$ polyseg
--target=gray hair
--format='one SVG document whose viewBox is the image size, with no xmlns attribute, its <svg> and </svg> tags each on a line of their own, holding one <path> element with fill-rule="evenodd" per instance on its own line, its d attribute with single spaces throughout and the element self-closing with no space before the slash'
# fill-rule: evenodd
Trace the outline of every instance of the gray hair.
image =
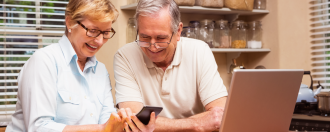
<svg viewBox="0 0 330 132">
<path fill-rule="evenodd" d="M 178 5 L 176 4 L 174 0 L 139 0 L 136 10 L 135 19 L 137 29 L 139 29 L 138 24 L 138 20 L 140 15 L 143 16 L 155 15 L 156 14 L 161 10 L 168 7 L 169 11 L 169 14 L 171 18 L 171 30 L 176 34 L 178 30 L 179 26 L 179 24 L 181 21 L 181 17 Z"/>
</svg>

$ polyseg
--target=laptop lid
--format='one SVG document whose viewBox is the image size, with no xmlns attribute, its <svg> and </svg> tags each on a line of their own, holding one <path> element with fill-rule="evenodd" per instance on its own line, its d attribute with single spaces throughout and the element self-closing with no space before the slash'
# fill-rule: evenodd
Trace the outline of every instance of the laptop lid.
<svg viewBox="0 0 330 132">
<path fill-rule="evenodd" d="M 294 109 L 300 86 L 304 72 L 302 69 L 292 69 L 288 70 L 278 69 L 244 69 L 242 70 L 234 70 L 224 113 L 220 129 L 220 132 L 288 132 Z"/>
</svg>

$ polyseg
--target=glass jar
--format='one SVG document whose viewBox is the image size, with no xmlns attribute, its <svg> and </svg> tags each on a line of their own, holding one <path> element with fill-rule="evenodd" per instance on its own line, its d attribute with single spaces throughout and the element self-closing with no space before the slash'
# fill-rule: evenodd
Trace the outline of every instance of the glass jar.
<svg viewBox="0 0 330 132">
<path fill-rule="evenodd" d="M 181 36 L 184 37 L 196 39 L 196 35 L 194 31 L 194 28 L 190 27 L 183 27 L 183 32 L 182 30 Z"/>
<path fill-rule="evenodd" d="M 200 26 L 200 22 L 198 21 L 190 21 L 189 23 L 189 27 L 193 28 L 197 39 L 198 37 L 199 39 Z"/>
<path fill-rule="evenodd" d="M 231 47 L 234 48 L 246 48 L 246 33 L 245 22 L 241 21 L 235 21 L 232 26 L 233 26 L 230 32 L 231 36 Z"/>
<path fill-rule="evenodd" d="M 135 19 L 133 18 L 129 18 L 126 31 L 126 43 L 129 43 L 135 41 L 137 33 L 137 31 L 135 23 Z"/>
<path fill-rule="evenodd" d="M 217 48 L 230 48 L 230 34 L 228 25 L 228 21 L 224 20 L 219 20 L 217 21 L 216 22 L 214 32 L 214 42 L 213 40 L 214 44 L 214 47 Z"/>
<path fill-rule="evenodd" d="M 212 41 L 213 43 L 213 32 L 214 26 L 213 21 L 208 19 L 205 19 L 200 22 L 201 26 L 199 35 L 199 39 L 207 43 L 210 47 L 211 48 L 213 48 Z"/>
<path fill-rule="evenodd" d="M 266 0 L 255 0 L 254 3 L 254 9 L 256 9 L 265 10 L 266 8 Z"/>
<path fill-rule="evenodd" d="M 249 23 L 248 36 L 248 48 L 256 49 L 261 48 L 262 48 L 262 26 L 261 21 L 253 21 Z"/>
</svg>

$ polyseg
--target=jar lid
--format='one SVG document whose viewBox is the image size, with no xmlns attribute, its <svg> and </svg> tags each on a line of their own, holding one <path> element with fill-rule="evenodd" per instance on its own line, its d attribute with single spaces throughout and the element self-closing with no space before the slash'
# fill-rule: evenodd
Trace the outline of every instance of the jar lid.
<svg viewBox="0 0 330 132">
<path fill-rule="evenodd" d="M 262 25 L 261 21 L 252 21 L 248 23 L 250 24 L 248 25 L 253 26 L 262 26 Z"/>
<path fill-rule="evenodd" d="M 203 19 L 205 20 L 201 20 L 200 23 L 204 25 L 212 23 L 213 21 L 209 19 Z"/>
<path fill-rule="evenodd" d="M 220 19 L 222 20 L 217 20 L 216 23 L 219 24 L 220 24 L 224 23 L 225 24 L 229 22 L 226 20 Z"/>
<path fill-rule="evenodd" d="M 190 27 L 194 28 L 198 28 L 200 24 L 200 22 L 198 21 L 190 21 L 189 24 Z"/>
<path fill-rule="evenodd" d="M 236 21 L 235 21 L 232 23 L 236 26 L 244 25 L 246 23 L 244 21 L 238 20 Z"/>
<path fill-rule="evenodd" d="M 188 23 L 195 24 L 195 23 L 199 24 L 199 21 L 191 21 Z"/>
</svg>

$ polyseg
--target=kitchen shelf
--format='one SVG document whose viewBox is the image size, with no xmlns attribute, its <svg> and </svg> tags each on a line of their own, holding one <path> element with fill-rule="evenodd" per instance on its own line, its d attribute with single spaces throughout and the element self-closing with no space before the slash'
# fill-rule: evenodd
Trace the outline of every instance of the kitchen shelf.
<svg viewBox="0 0 330 132">
<path fill-rule="evenodd" d="M 198 6 L 179 6 L 180 12 L 183 13 L 205 14 L 213 14 L 224 15 L 225 19 L 226 19 L 231 22 L 232 21 L 236 20 L 240 15 L 254 15 L 263 14 L 267 14 L 270 12 L 267 10 L 254 10 L 250 11 L 240 10 L 234 10 L 227 8 L 210 8 Z M 270 52 L 270 49 L 244 49 L 216 48 L 211 48 L 212 52 L 215 53 L 226 53 L 227 57 L 227 68 L 228 74 L 230 71 L 230 66 L 232 63 L 232 59 L 238 58 L 243 51 L 243 53 L 262 52 Z M 136 10 L 137 4 L 138 3 L 134 3 L 134 4 L 125 5 L 120 7 L 121 10 Z"/>
<path fill-rule="evenodd" d="M 181 14 L 182 13 L 189 13 L 206 14 L 217 14 L 228 15 L 232 14 L 247 15 L 267 14 L 270 12 L 267 10 L 254 10 L 250 11 L 240 10 L 234 10 L 227 8 L 210 8 L 198 6 L 179 6 Z M 123 10 L 135 10 L 137 6 L 137 3 L 133 3 L 135 4 L 131 4 L 119 7 Z"/>
<path fill-rule="evenodd" d="M 241 49 L 225 48 L 211 48 L 212 52 L 215 53 L 226 53 L 227 63 L 226 62 L 227 66 L 227 73 L 230 73 L 230 66 L 232 63 L 232 59 L 235 59 L 239 57 L 242 52 L 245 53 L 250 53 L 263 52 L 267 53 L 271 51 L 270 49 Z"/>
</svg>

